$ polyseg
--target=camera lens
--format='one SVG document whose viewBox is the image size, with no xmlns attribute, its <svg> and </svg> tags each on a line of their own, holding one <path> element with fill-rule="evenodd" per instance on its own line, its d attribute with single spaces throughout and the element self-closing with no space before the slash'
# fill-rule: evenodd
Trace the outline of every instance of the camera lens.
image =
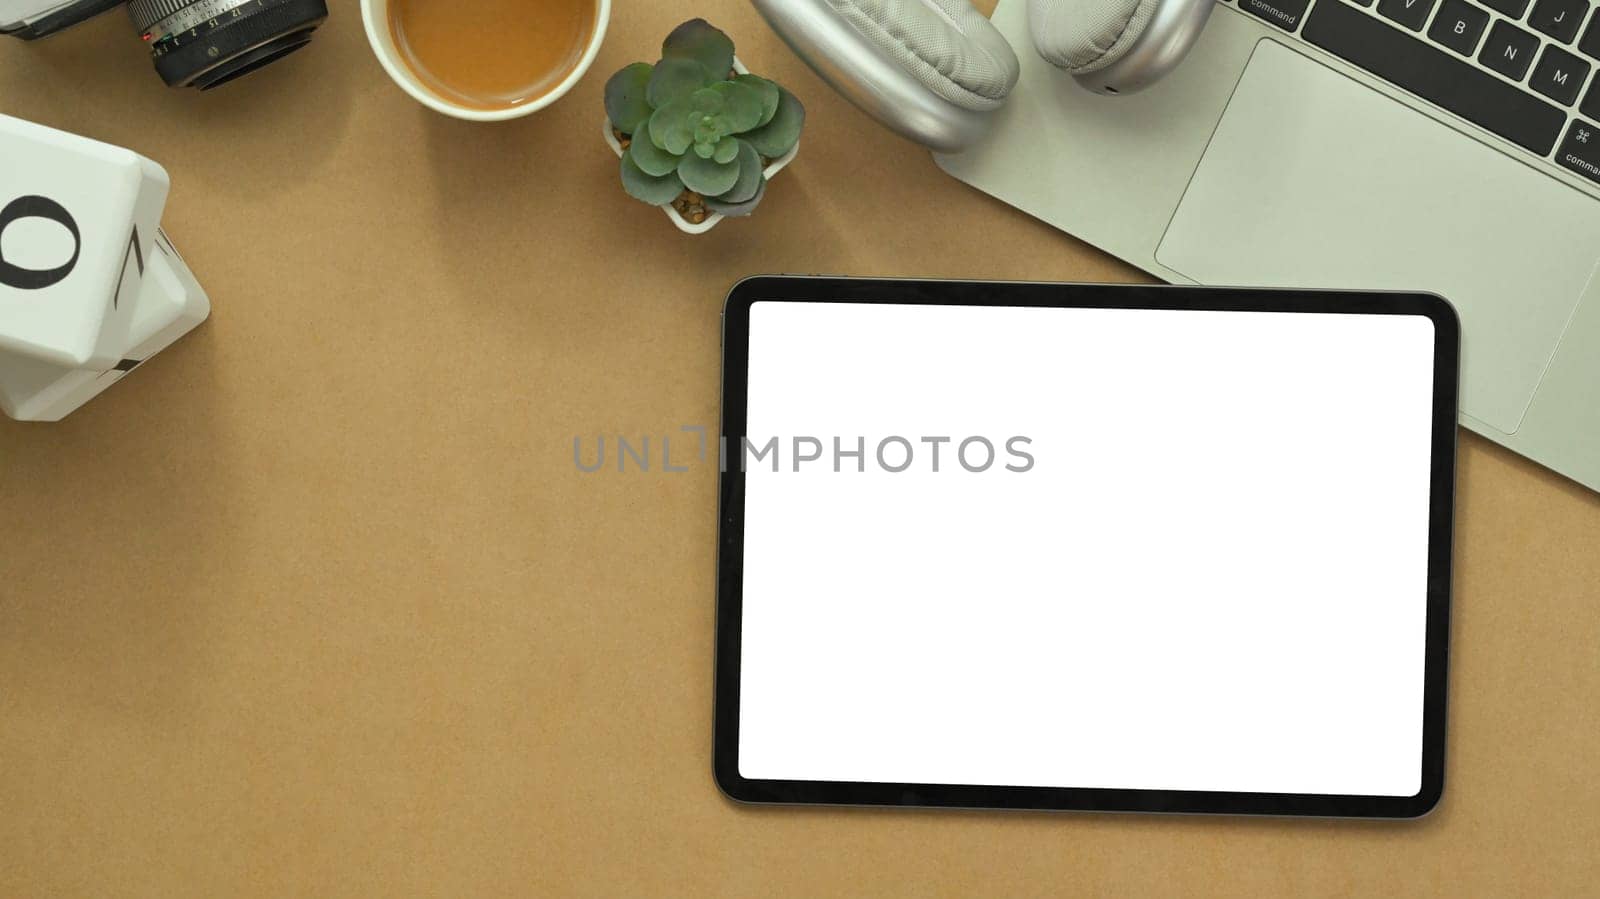
<svg viewBox="0 0 1600 899">
<path fill-rule="evenodd" d="M 313 31 L 329 17 L 325 0 L 130 0 L 129 11 L 133 23 L 150 47 L 156 71 L 169 86 L 194 87 L 207 91 L 285 56 L 310 42 Z"/>
</svg>

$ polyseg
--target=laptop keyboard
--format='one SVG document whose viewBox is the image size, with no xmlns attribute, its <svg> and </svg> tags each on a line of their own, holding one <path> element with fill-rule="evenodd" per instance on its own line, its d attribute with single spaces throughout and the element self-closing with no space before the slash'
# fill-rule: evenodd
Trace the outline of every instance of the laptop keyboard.
<svg viewBox="0 0 1600 899">
<path fill-rule="evenodd" d="M 1314 0 L 1237 0 L 1243 10 L 1499 136 L 1600 184 L 1600 109 L 1600 76 L 1590 77 L 1600 63 L 1600 11 L 1591 10 L 1589 0 Z"/>
</svg>

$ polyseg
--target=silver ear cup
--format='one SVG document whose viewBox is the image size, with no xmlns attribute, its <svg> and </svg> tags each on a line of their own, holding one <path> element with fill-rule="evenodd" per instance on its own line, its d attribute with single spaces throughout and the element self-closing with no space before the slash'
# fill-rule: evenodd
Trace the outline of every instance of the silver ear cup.
<svg viewBox="0 0 1600 899">
<path fill-rule="evenodd" d="M 1029 0 L 1029 28 L 1037 51 L 1044 60 L 1072 74 L 1079 84 L 1093 92 L 1110 95 L 1133 93 L 1154 83 L 1178 66 L 1201 35 L 1216 0 Z"/>
<path fill-rule="evenodd" d="M 968 30 L 987 29 L 970 41 L 954 18 L 919 0 L 899 5 L 885 0 L 752 0 L 755 7 L 792 50 L 836 90 L 869 115 L 901 135 L 939 152 L 957 152 L 971 145 L 989 129 L 989 112 L 1000 105 L 1021 70 L 1012 50 L 987 21 L 965 23 Z M 960 72 L 960 79 L 945 76 L 923 56 L 938 56 Z M 972 68 L 977 68 L 987 95 L 970 89 Z M 919 46 L 915 35 L 937 34 L 940 40 Z"/>
</svg>

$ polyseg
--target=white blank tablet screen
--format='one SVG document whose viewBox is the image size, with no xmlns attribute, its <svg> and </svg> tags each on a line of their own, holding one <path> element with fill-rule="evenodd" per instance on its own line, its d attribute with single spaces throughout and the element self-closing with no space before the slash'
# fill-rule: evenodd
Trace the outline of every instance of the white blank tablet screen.
<svg viewBox="0 0 1600 899">
<path fill-rule="evenodd" d="M 1425 316 L 832 304 L 755 302 L 750 315 L 747 450 L 729 447 L 730 468 L 744 456 L 746 488 L 738 764 L 743 778 L 875 782 L 1414 796 L 1421 785 L 1433 327 Z"/>
</svg>

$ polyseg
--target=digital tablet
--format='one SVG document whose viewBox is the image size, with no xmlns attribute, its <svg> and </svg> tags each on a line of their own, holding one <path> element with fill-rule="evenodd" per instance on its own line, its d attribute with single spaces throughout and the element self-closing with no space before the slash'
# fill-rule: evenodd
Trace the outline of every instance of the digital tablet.
<svg viewBox="0 0 1600 899">
<path fill-rule="evenodd" d="M 1442 796 L 1459 329 L 1452 307 L 1430 294 L 761 277 L 739 283 L 726 302 L 713 771 L 726 795 L 747 802 L 1393 817 L 1424 815 Z"/>
</svg>

